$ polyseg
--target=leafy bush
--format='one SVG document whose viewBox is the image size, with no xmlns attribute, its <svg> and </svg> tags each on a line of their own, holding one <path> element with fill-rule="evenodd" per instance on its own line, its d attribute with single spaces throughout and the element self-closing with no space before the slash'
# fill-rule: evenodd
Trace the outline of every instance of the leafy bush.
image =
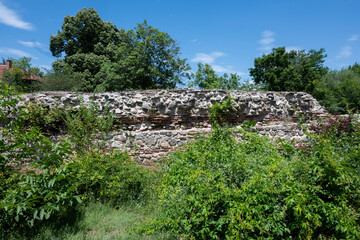
<svg viewBox="0 0 360 240">
<path fill-rule="evenodd" d="M 266 138 L 244 131 L 240 132 L 242 136 L 239 142 L 235 141 L 229 128 L 219 128 L 207 137 L 202 136 L 171 156 L 164 167 L 162 182 L 160 188 L 160 202 L 163 214 L 155 224 L 155 227 L 180 234 L 189 239 L 288 239 L 292 238 L 301 239 L 327 239 L 331 238 L 356 239 L 360 237 L 359 218 L 360 174 L 354 170 L 355 159 L 360 155 L 353 156 L 354 153 L 339 151 L 331 144 L 326 144 L 330 139 L 314 138 L 312 154 L 294 151 L 290 157 L 279 152 L 276 145 Z"/>
<path fill-rule="evenodd" d="M 233 98 L 229 97 L 227 97 L 226 100 L 221 103 L 216 102 L 213 105 L 210 109 L 209 118 L 212 125 L 221 125 L 225 123 L 224 115 L 225 116 L 231 114 L 231 113 L 233 110 Z"/>
<path fill-rule="evenodd" d="M 81 102 L 79 108 L 72 112 L 68 111 L 66 113 L 66 124 L 67 132 L 70 136 L 70 140 L 73 144 L 75 151 L 80 154 L 84 154 L 85 152 L 89 151 L 93 148 L 99 146 L 100 142 L 94 143 L 100 139 L 99 138 L 98 134 L 107 133 L 111 130 L 113 124 L 114 118 L 112 114 L 108 112 L 108 108 L 106 107 L 103 109 L 101 117 L 98 105 L 91 101 L 90 100 L 89 107 L 85 105 L 82 99 L 80 99 Z"/>
<path fill-rule="evenodd" d="M 80 196 L 75 195 L 74 179 L 74 175 L 72 171 L 72 165 L 67 165 L 51 171 L 44 169 L 41 173 L 37 172 L 29 171 L 25 173 L 15 173 L 11 175 L 13 182 L 4 192 L 4 198 L 0 200 L 0 209 L 1 214 L 0 221 L 0 226 L 4 229 L 13 229 L 17 227 L 26 227 L 26 225 L 32 227 L 38 224 L 42 221 L 58 215 L 77 203 L 81 201 Z"/>
<path fill-rule="evenodd" d="M 68 66 L 64 65 L 57 67 L 60 69 L 57 71 L 53 71 L 55 70 L 48 71 L 44 78 L 43 79 L 44 81 L 35 83 L 35 86 L 38 90 L 43 91 L 80 91 L 84 84 L 84 74 L 76 72 L 75 72 Z M 56 63 L 55 61 L 54 64 Z"/>
<path fill-rule="evenodd" d="M 136 165 L 126 153 L 122 152 L 116 152 L 108 153 L 91 151 L 89 153 L 75 159 L 75 170 L 77 174 L 76 177 L 79 192 L 87 196 L 89 201 L 97 201 L 109 203 L 115 205 L 130 201 L 139 202 L 148 200 L 153 186 L 151 186 L 152 180 L 155 176 L 145 169 Z"/>
<path fill-rule="evenodd" d="M 328 111 L 332 113 L 347 113 L 351 109 L 354 111 L 358 111 L 360 108 L 360 74 L 354 69 L 351 68 L 338 71 L 332 71 L 323 76 L 320 80 L 316 82 L 315 89 L 313 93 L 314 97 L 318 100 L 321 105 L 325 106 Z"/>
<path fill-rule="evenodd" d="M 40 132 L 38 128 L 34 127 L 24 127 L 26 113 L 23 108 L 17 106 L 19 99 L 14 89 L 6 86 L 0 88 L 0 96 L 1 118 L 2 122 L 0 142 L 0 172 L 2 192 L 0 194 L 0 223 L 1 233 L 6 235 L 6 232 L 17 227 L 35 226 L 42 221 L 58 214 L 63 210 L 71 206 L 76 202 L 80 201 L 79 197 L 75 195 L 71 165 L 66 162 L 67 157 L 70 152 L 70 148 L 68 143 L 60 141 L 56 143 L 52 142 Z M 32 171 L 25 167 L 25 162 L 30 162 L 29 167 Z M 13 171 L 21 169 L 21 172 Z"/>
<path fill-rule="evenodd" d="M 25 124 L 28 126 L 37 127 L 43 132 L 49 134 L 54 134 L 59 133 L 66 130 L 65 120 L 66 116 L 66 109 L 59 107 L 50 109 L 42 106 L 38 104 L 30 103 L 26 109 L 27 111 Z"/>
<path fill-rule="evenodd" d="M 100 147 L 102 134 L 106 134 L 112 129 L 114 120 L 113 114 L 110 113 L 106 106 L 101 112 L 98 105 L 91 101 L 87 107 L 80 95 L 80 104 L 78 108 L 70 107 L 66 108 L 60 107 L 55 107 L 51 109 L 33 104 L 28 105 L 27 109 L 27 113 L 25 116 L 25 125 L 31 127 L 37 127 L 42 131 L 50 135 L 56 133 L 66 133 L 68 136 L 74 150 L 79 154 L 83 154 L 92 149 Z"/>
</svg>

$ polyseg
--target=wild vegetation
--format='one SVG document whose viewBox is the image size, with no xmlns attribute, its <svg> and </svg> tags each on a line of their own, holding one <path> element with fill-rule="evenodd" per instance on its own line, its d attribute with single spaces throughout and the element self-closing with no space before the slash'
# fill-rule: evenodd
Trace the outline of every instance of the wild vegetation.
<svg viewBox="0 0 360 240">
<path fill-rule="evenodd" d="M 50 50 L 55 57 L 63 57 L 54 62 L 52 70 L 44 74 L 37 68 L 31 68 L 30 58 L 13 59 L 14 70 L 6 72 L 0 82 L 0 199 L 0 239 L 15 239 L 360 239 L 360 125 L 354 114 L 343 117 L 336 116 L 326 122 L 313 124 L 308 129 L 308 143 L 299 146 L 283 141 L 275 143 L 248 130 L 252 123 L 244 123 L 242 130 L 230 129 L 221 117 L 231 110 L 232 99 L 214 105 L 209 114 L 213 124 L 213 134 L 199 137 L 166 157 L 158 171 L 151 171 L 137 165 L 126 152 L 105 150 L 99 137 L 107 134 L 113 126 L 114 117 L 104 109 L 101 113 L 94 103 L 88 108 L 81 104 L 78 109 L 66 109 L 49 110 L 34 104 L 20 108 L 17 104 L 20 99 L 18 92 L 46 90 L 81 91 L 117 91 L 137 89 L 174 88 L 188 77 L 190 86 L 205 89 L 219 88 L 228 89 L 286 91 L 305 91 L 313 95 L 332 113 L 350 113 L 359 111 L 360 68 L 358 63 L 341 70 L 329 70 L 324 64 L 325 50 L 287 51 L 282 47 L 273 49 L 271 53 L 256 58 L 250 72 L 253 80 L 243 83 L 237 74 L 217 75 L 210 65 L 199 63 L 197 73 L 191 73 L 187 60 L 181 58 L 180 50 L 175 41 L 168 34 L 150 26 L 146 21 L 127 31 L 101 19 L 95 10 L 83 8 L 74 16 L 65 17 L 61 30 L 50 38 Z M 26 84 L 23 77 L 30 74 L 40 76 L 45 81 Z M 48 136 L 60 132 L 68 135 L 65 139 L 55 142 Z M 240 131 L 241 139 L 235 139 L 233 131 Z"/>
<path fill-rule="evenodd" d="M 275 143 L 248 130 L 249 122 L 240 130 L 228 128 L 221 116 L 231 110 L 231 99 L 213 106 L 210 113 L 213 124 L 213 133 L 206 136 L 199 136 L 193 141 L 168 156 L 159 171 L 151 171 L 136 165 L 126 152 L 101 150 L 101 145 L 94 143 L 77 143 L 77 138 L 89 134 L 87 127 L 74 128 L 63 141 L 53 142 L 42 132 L 43 128 L 28 123 L 29 116 L 34 109 L 20 109 L 16 106 L 18 99 L 13 88 L 4 85 L 1 89 L 2 123 L 0 145 L 1 168 L 0 225 L 2 238 L 53 239 L 82 239 L 88 236 L 98 239 L 254 239 L 262 238 L 271 239 L 356 239 L 360 237 L 359 207 L 360 203 L 360 165 L 359 161 L 360 127 L 358 120 L 353 116 L 335 118 L 328 122 L 314 124 L 310 126 L 309 142 L 299 148 L 287 142 L 281 142 L 283 151 Z M 90 134 L 104 133 L 102 127 L 93 123 L 102 119 L 99 114 L 89 114 L 79 118 L 83 114 L 80 109 L 73 117 L 73 121 L 80 122 L 82 127 L 91 123 L 96 128 Z M 241 131 L 241 141 L 235 139 L 233 131 Z M 96 223 L 99 217 L 111 224 Z"/>
</svg>

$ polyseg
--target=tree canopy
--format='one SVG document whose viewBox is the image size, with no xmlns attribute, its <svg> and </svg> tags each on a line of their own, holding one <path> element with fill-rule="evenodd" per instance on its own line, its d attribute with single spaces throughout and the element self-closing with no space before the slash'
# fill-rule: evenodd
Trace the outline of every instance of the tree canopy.
<svg viewBox="0 0 360 240">
<path fill-rule="evenodd" d="M 165 88 L 174 88 L 176 84 L 181 82 L 181 78 L 187 76 L 187 72 L 190 68 L 185 59 L 180 59 L 180 50 L 175 41 L 168 34 L 150 26 L 146 21 L 138 26 L 133 30 L 125 31 L 124 29 L 118 30 L 118 28 L 110 22 L 103 21 L 95 10 L 91 8 L 88 9 L 84 8 L 77 13 L 76 16 L 66 16 L 62 26 L 62 30 L 50 37 L 50 49 L 54 57 L 61 57 L 64 52 L 65 56 L 64 59 L 59 59 L 53 63 L 54 71 L 61 72 L 70 68 L 75 73 L 80 73 L 81 77 L 81 86 L 79 90 L 86 91 L 102 90 L 113 91 L 136 89 Z"/>
<path fill-rule="evenodd" d="M 193 80 L 187 85 L 190 87 L 198 87 L 201 89 L 220 89 L 231 90 L 240 89 L 240 76 L 239 76 L 235 73 L 230 73 L 230 75 L 226 74 L 226 73 L 222 76 L 217 75 L 211 66 L 212 65 L 206 64 L 198 63 L 198 69 L 196 73 L 192 76 Z"/>
<path fill-rule="evenodd" d="M 137 25 L 136 29 L 127 31 L 121 30 L 120 34 L 121 38 L 121 43 L 115 49 L 114 60 L 109 62 L 105 62 L 102 67 L 96 78 L 98 83 L 102 83 L 100 87 L 104 90 L 109 91 L 114 91 L 136 89 L 169 88 L 174 88 L 177 83 L 181 83 L 181 79 L 188 76 L 187 72 L 190 68 L 185 59 L 180 59 L 180 49 L 176 44 L 175 40 L 171 38 L 168 34 L 150 26 L 145 20 L 143 23 Z"/>
<path fill-rule="evenodd" d="M 328 68 L 323 66 L 324 59 L 326 56 L 324 48 L 319 50 L 320 51 L 312 50 L 305 52 L 305 50 L 298 51 L 292 50 L 287 52 L 284 46 L 278 48 L 274 48 L 271 53 L 262 55 L 262 57 L 255 58 L 254 63 L 254 68 L 249 68 L 250 74 L 253 78 L 255 83 L 260 84 L 264 84 L 267 90 L 276 91 L 305 91 L 311 93 L 314 88 L 314 81 L 319 80 L 322 76 L 328 72 Z"/>
<path fill-rule="evenodd" d="M 103 21 L 98 14 L 95 9 L 91 8 L 88 9 L 84 8 L 74 16 L 65 16 L 61 32 L 59 30 L 57 34 L 50 37 L 50 50 L 55 57 L 61 57 L 62 53 L 65 53 L 67 57 L 77 54 L 87 54 L 92 53 L 96 55 L 107 55 L 109 47 L 119 44 L 120 40 L 118 28 L 110 22 Z"/>
<path fill-rule="evenodd" d="M 334 70 L 329 72 L 323 76 L 320 80 L 316 82 L 315 88 L 313 93 L 314 97 L 318 100 L 321 105 L 325 106 L 328 111 L 332 113 L 348 113 L 349 109 L 355 112 L 358 112 L 360 108 L 360 65 L 355 64 L 352 66 L 350 66 L 346 69 L 338 70 Z"/>
</svg>

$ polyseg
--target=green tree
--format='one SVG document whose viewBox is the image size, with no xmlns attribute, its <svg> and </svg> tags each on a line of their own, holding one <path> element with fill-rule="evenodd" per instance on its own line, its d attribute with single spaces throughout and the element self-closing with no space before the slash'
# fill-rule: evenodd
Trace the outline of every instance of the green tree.
<svg viewBox="0 0 360 240">
<path fill-rule="evenodd" d="M 182 83 L 182 78 L 189 76 L 187 72 L 190 68 L 185 59 L 180 59 L 180 50 L 175 41 L 166 33 L 149 25 L 145 21 L 132 30 L 126 31 L 122 29 L 120 34 L 121 42 L 116 48 L 114 57 L 114 61 L 104 63 L 96 78 L 96 83 L 102 83 L 100 90 L 113 91 L 139 89 L 170 88 L 175 88 L 177 83 Z"/>
<path fill-rule="evenodd" d="M 7 84 L 11 86 L 14 86 L 18 91 L 25 92 L 33 90 L 37 87 L 34 81 L 29 79 L 33 78 L 34 76 L 43 77 L 44 73 L 37 67 L 32 67 L 31 64 L 31 58 L 29 57 L 23 57 L 18 59 L 11 58 L 12 64 L 12 66 L 10 70 L 6 70 L 3 74 L 2 81 L 3 84 Z M 4 58 L 3 61 L 4 63 Z"/>
<path fill-rule="evenodd" d="M 115 46 L 120 44 L 120 37 L 118 28 L 110 22 L 103 21 L 99 16 L 97 12 L 92 8 L 87 9 L 83 8 L 74 16 L 65 16 L 62 27 L 62 31 L 58 31 L 58 34 L 50 36 L 50 50 L 55 57 L 61 57 L 63 53 L 65 53 L 65 57 L 54 62 L 53 65 L 54 70 L 60 72 L 69 67 L 71 68 L 73 72 L 80 73 L 82 74 L 82 90 L 87 91 L 92 91 L 96 86 L 94 79 L 95 74 L 99 72 L 101 65 L 105 62 L 113 60 Z"/>
<path fill-rule="evenodd" d="M 80 74 L 81 82 L 79 90 L 86 91 L 102 90 L 113 91 L 132 89 L 169 88 L 174 88 L 177 83 L 181 83 L 181 79 L 187 75 L 187 71 L 190 69 L 185 59 L 179 58 L 180 50 L 173 39 L 166 33 L 150 26 L 145 22 L 139 25 L 133 30 L 125 31 L 124 29 L 120 30 L 110 22 L 103 21 L 95 10 L 91 8 L 88 9 L 84 8 L 77 13 L 76 16 L 65 16 L 61 31 L 51 37 L 50 42 L 50 49 L 54 57 L 61 57 L 62 53 L 65 53 L 65 57 L 54 62 L 53 65 L 55 72 L 68 72 L 69 67 L 74 73 Z"/>
<path fill-rule="evenodd" d="M 313 95 L 318 100 L 321 105 L 325 106 L 328 111 L 332 113 L 347 113 L 348 110 L 359 111 L 360 107 L 360 78 L 359 65 L 355 64 L 352 66 L 348 67 L 348 69 L 337 70 L 331 71 L 325 75 L 318 81 L 316 82 L 315 89 Z"/>
<path fill-rule="evenodd" d="M 351 70 L 352 71 L 356 74 L 360 76 L 360 64 L 356 63 L 355 64 L 351 66 L 351 64 L 348 68 L 348 70 Z"/>
<path fill-rule="evenodd" d="M 255 58 L 254 63 L 254 68 L 249 68 L 250 74 L 253 78 L 254 82 L 258 84 L 264 84 L 267 90 L 276 91 L 305 91 L 312 94 L 314 87 L 314 81 L 318 80 L 328 72 L 328 68 L 323 66 L 324 59 L 326 56 L 324 48 L 319 50 L 320 51 L 312 50 L 305 52 L 305 50 L 297 51 L 294 50 L 290 51 L 286 51 L 285 47 L 280 47 L 278 48 L 274 48 L 271 53 L 262 55 L 262 57 Z"/>
<path fill-rule="evenodd" d="M 212 65 L 206 64 L 198 63 L 198 68 L 197 72 L 193 75 L 193 80 L 187 85 L 190 87 L 197 87 L 201 89 L 219 89 L 232 90 L 239 89 L 241 88 L 240 81 L 241 77 L 236 74 L 230 73 L 230 75 L 226 74 L 226 73 L 222 76 L 217 75 L 211 66 Z"/>
</svg>

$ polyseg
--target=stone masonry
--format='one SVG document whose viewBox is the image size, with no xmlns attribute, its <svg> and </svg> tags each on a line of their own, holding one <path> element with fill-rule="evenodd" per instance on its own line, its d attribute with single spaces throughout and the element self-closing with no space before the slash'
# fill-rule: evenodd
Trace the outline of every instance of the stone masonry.
<svg viewBox="0 0 360 240">
<path fill-rule="evenodd" d="M 304 140 L 305 136 L 298 124 L 298 118 L 313 119 L 328 117 L 325 109 L 309 94 L 302 92 L 255 92 L 212 90 L 182 89 L 174 89 L 170 90 L 151 90 L 94 94 L 88 93 L 58 92 L 43 92 L 21 95 L 23 100 L 21 104 L 25 105 L 30 102 L 36 103 L 49 108 L 66 107 L 71 106 L 77 108 L 82 100 L 87 105 L 91 100 L 98 105 L 100 110 L 106 107 L 113 113 L 121 124 L 121 130 L 111 132 L 106 138 L 106 146 L 129 151 L 140 161 L 145 164 L 159 160 L 163 155 L 193 138 L 199 133 L 209 133 L 211 129 L 209 118 L 209 109 L 214 103 L 223 101 L 230 97 L 233 99 L 233 111 L 224 117 L 229 124 L 237 125 L 247 121 L 253 121 L 257 123 L 254 129 L 262 135 L 274 138 L 281 138 L 300 142 Z"/>
</svg>

